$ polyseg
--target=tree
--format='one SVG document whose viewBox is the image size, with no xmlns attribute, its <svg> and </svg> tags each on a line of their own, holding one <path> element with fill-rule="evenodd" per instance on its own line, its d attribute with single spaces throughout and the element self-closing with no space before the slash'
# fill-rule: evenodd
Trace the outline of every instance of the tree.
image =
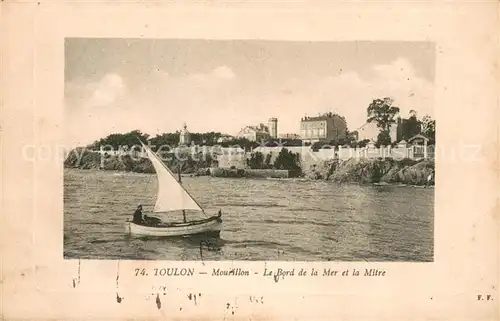
<svg viewBox="0 0 500 321">
<path fill-rule="evenodd" d="M 198 145 L 212 146 L 217 144 L 217 140 L 223 135 L 219 132 L 207 132 L 203 133 L 190 133 L 190 135 L 191 141 Z"/>
<path fill-rule="evenodd" d="M 233 147 L 237 146 L 245 150 L 245 151 L 249 151 L 261 145 L 257 142 L 248 140 L 249 139 L 243 138 L 236 138 L 226 142 L 221 143 L 222 148 L 223 147 Z"/>
<path fill-rule="evenodd" d="M 252 152 L 249 159 L 247 159 L 247 165 L 252 169 L 263 169 L 264 165 L 264 155 L 260 152 Z"/>
<path fill-rule="evenodd" d="M 330 147 L 335 145 L 332 140 L 330 143 L 322 141 L 317 141 L 319 142 L 316 142 L 311 145 L 311 149 L 314 151 L 317 151 L 321 149 L 330 149 L 332 148 Z"/>
<path fill-rule="evenodd" d="M 377 139 L 376 144 L 375 144 L 377 148 L 381 146 L 386 146 L 391 145 L 391 138 L 389 132 L 383 130 L 378 134 Z"/>
<path fill-rule="evenodd" d="M 140 130 L 135 130 L 130 132 L 122 134 L 117 133 L 111 134 L 106 137 L 99 140 L 88 146 L 89 149 L 93 149 L 97 150 L 101 147 L 111 147 L 111 145 L 115 151 L 121 147 L 126 146 L 129 147 L 140 145 L 139 139 L 145 143 L 149 137 L 149 135 L 141 132 Z"/>
<path fill-rule="evenodd" d="M 302 146 L 303 144 L 302 140 L 300 139 L 280 139 L 280 144 L 283 146 Z"/>
<path fill-rule="evenodd" d="M 363 148 L 367 146 L 367 145 L 370 141 L 369 139 L 365 139 L 357 142 L 357 147 Z"/>
<path fill-rule="evenodd" d="M 265 167 L 268 169 L 272 168 L 271 160 L 272 158 L 272 153 L 268 153 L 267 155 L 266 153 L 265 162 Z"/>
<path fill-rule="evenodd" d="M 435 144 L 435 135 L 436 127 L 435 120 L 433 119 L 428 115 L 427 115 L 423 117 L 422 122 L 422 134 L 427 137 L 430 141 L 430 144 Z"/>
<path fill-rule="evenodd" d="M 300 157 L 298 153 L 294 153 L 290 151 L 285 148 L 283 148 L 280 152 L 274 163 L 275 170 L 276 169 L 287 170 L 293 170 L 297 171 L 300 170 Z"/>
<path fill-rule="evenodd" d="M 158 151 L 167 152 L 179 144 L 180 132 L 175 132 L 177 133 L 166 133 L 153 137 L 150 141 L 151 146 L 154 151 Z"/>
<path fill-rule="evenodd" d="M 393 100 L 387 97 L 386 98 L 373 100 L 367 109 L 367 123 L 375 122 L 378 128 L 382 130 L 389 132 L 392 124 L 396 123 L 395 117 L 399 113 L 400 109 L 399 107 L 393 106 Z"/>
<path fill-rule="evenodd" d="M 355 145 L 356 140 L 357 142 L 358 132 L 356 131 L 352 131 L 354 132 L 349 132 L 347 137 L 346 140 L 346 144 L 351 145 Z"/>
<path fill-rule="evenodd" d="M 279 143 L 275 141 L 269 141 L 265 143 L 264 146 L 267 147 L 278 147 L 279 145 Z"/>
</svg>

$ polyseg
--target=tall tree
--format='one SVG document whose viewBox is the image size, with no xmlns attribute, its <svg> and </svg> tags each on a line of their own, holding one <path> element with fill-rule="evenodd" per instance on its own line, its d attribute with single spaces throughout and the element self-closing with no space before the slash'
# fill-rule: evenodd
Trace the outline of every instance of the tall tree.
<svg viewBox="0 0 500 321">
<path fill-rule="evenodd" d="M 435 135 L 436 127 L 435 120 L 433 119 L 428 115 L 427 115 L 422 118 L 422 134 L 427 137 L 430 141 L 431 144 L 435 144 Z"/>
<path fill-rule="evenodd" d="M 380 130 L 389 132 L 392 124 L 396 123 L 395 117 L 399 113 L 400 109 L 399 107 L 393 106 L 393 99 L 386 97 L 387 98 L 373 100 L 367 109 L 367 123 L 375 122 L 377 126 Z"/>
<path fill-rule="evenodd" d="M 391 138 L 389 132 L 388 132 L 384 130 L 381 130 L 377 137 L 376 146 L 376 147 L 385 146 L 391 145 Z"/>
</svg>

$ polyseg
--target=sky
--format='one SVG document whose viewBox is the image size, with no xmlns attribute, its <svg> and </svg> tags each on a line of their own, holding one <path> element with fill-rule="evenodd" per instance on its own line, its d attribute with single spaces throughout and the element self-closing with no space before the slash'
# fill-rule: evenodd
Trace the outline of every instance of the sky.
<svg viewBox="0 0 500 321">
<path fill-rule="evenodd" d="M 243 126 L 266 123 L 269 117 L 278 117 L 278 133 L 299 133 L 301 117 L 331 111 L 345 116 L 349 130 L 355 130 L 364 124 L 367 118 L 366 109 L 373 99 L 391 97 L 401 110 L 400 115 L 405 118 L 413 108 L 421 118 L 425 115 L 434 116 L 433 96 L 435 56 L 433 43 L 423 42 L 306 42 L 242 40 L 121 39 L 70 38 L 65 41 L 65 105 L 66 143 L 72 146 L 86 144 L 112 133 L 126 132 L 137 129 L 152 135 L 180 130 L 185 122 L 190 132 L 216 131 L 236 135 Z"/>
</svg>

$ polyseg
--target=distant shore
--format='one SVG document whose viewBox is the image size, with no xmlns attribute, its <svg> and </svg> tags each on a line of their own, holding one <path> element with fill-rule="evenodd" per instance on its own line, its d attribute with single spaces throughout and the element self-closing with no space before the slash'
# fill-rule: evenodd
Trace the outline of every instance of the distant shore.
<svg viewBox="0 0 500 321">
<path fill-rule="evenodd" d="M 396 160 L 388 158 L 384 159 L 351 159 L 346 161 L 330 160 L 321 161 L 310 169 L 302 169 L 302 171 L 294 171 L 270 169 L 233 169 L 214 167 L 211 159 L 188 159 L 181 162 L 174 158 L 164 163 L 176 174 L 180 169 L 182 176 L 204 176 L 242 178 L 273 178 L 277 179 L 296 178 L 302 178 L 306 180 L 318 180 L 342 183 L 350 183 L 384 185 L 434 186 L 434 160 L 415 161 L 410 159 Z M 64 168 L 76 168 L 85 170 L 92 169 L 121 171 L 141 173 L 156 173 L 152 164 L 147 158 L 133 158 L 127 155 L 119 157 L 115 156 L 101 157 L 99 152 L 82 150 L 81 153 L 70 153 L 64 163 Z"/>
</svg>

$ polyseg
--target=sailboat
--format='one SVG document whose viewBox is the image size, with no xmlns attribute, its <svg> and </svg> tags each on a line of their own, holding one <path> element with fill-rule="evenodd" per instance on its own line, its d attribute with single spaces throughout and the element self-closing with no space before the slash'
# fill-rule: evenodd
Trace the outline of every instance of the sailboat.
<svg viewBox="0 0 500 321">
<path fill-rule="evenodd" d="M 173 173 L 153 151 L 141 141 L 141 143 L 148 157 L 151 161 L 155 169 L 158 181 L 158 189 L 153 213 L 171 216 L 178 215 L 182 212 L 183 222 L 163 222 L 159 217 L 144 216 L 143 222 L 139 223 L 127 220 L 126 225 L 126 231 L 128 234 L 148 236 L 161 236 L 159 237 L 202 235 L 219 236 L 222 226 L 221 210 L 217 215 L 198 220 L 187 220 L 186 215 L 186 211 L 193 211 L 200 212 L 207 216 L 204 210 L 182 185 L 180 171 L 179 169 L 178 180 Z"/>
</svg>

